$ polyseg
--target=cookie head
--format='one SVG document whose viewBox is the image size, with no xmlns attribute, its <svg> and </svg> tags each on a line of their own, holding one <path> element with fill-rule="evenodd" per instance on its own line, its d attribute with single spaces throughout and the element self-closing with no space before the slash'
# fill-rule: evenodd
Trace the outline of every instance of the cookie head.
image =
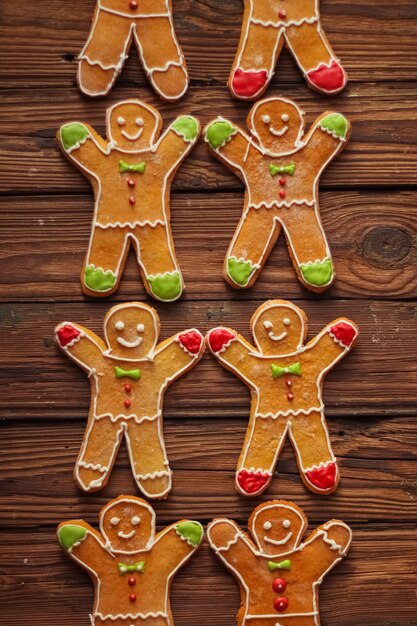
<svg viewBox="0 0 417 626">
<path fill-rule="evenodd" d="M 275 555 L 291 551 L 297 547 L 307 527 L 307 520 L 303 512 L 295 505 L 289 502 L 283 501 L 276 501 L 265 503 L 257 507 L 252 514 L 249 521 L 249 528 L 254 539 L 259 549 L 266 554 Z"/>
<path fill-rule="evenodd" d="M 143 359 L 149 356 L 154 351 L 159 334 L 159 319 L 156 312 L 150 307 L 141 303 L 131 303 L 115 306 L 109 311 L 105 319 L 104 328 L 106 342 L 109 349 L 109 356 L 122 360 L 133 361 Z"/>
<path fill-rule="evenodd" d="M 122 102 L 109 109 L 107 113 L 107 131 L 108 137 L 114 146 L 123 151 L 134 152 L 149 148 L 155 141 L 159 134 L 162 122 L 160 115 L 155 109 L 138 101 L 133 100 Z"/>
<path fill-rule="evenodd" d="M 297 352 L 302 346 L 307 334 L 307 320 L 303 311 L 293 304 L 286 301 L 277 300 L 267 302 L 259 307 L 252 318 L 251 323 L 252 332 L 257 346 L 261 353 L 268 355 L 285 355 Z"/>
<path fill-rule="evenodd" d="M 302 112 L 293 102 L 283 99 L 274 98 L 261 101 L 252 108 L 247 121 L 250 131 L 258 140 L 261 146 L 267 150 L 277 154 L 288 152 L 299 146 L 304 130 L 304 121 Z"/>
<path fill-rule="evenodd" d="M 111 550 L 115 552 L 131 553 L 151 547 L 155 534 L 155 514 L 150 505 L 140 498 L 130 497 L 121 497 L 112 501 L 101 511 L 100 518 L 100 530 Z"/>
</svg>

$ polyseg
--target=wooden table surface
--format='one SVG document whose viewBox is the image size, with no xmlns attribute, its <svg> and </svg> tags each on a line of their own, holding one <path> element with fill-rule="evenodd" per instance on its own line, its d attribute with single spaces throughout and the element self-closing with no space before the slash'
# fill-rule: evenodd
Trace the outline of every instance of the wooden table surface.
<svg viewBox="0 0 417 626">
<path fill-rule="evenodd" d="M 332 319 L 345 314 L 357 322 L 362 333 L 357 347 L 328 377 L 324 393 L 331 436 L 343 476 L 336 494 L 326 499 L 312 494 L 302 486 L 290 446 L 286 445 L 270 488 L 262 498 L 242 500 L 234 490 L 234 470 L 247 422 L 250 399 L 246 388 L 207 354 L 199 366 L 173 386 L 166 396 L 166 443 L 174 474 L 174 488 L 168 500 L 155 506 L 160 527 L 184 516 L 207 522 L 217 515 L 229 515 L 243 525 L 256 503 L 277 497 L 293 500 L 306 510 L 311 526 L 339 516 L 354 528 L 354 540 L 350 555 L 323 584 L 321 595 L 322 626 L 409 626 L 417 624 L 416 566 L 417 262 L 417 8 L 416 0 L 322 0 L 323 23 L 350 76 L 350 84 L 341 95 L 330 100 L 309 91 L 288 52 L 283 53 L 268 94 L 294 98 L 307 113 L 308 124 L 326 109 L 340 110 L 353 121 L 351 143 L 324 175 L 321 187 L 322 217 L 334 256 L 338 277 L 336 285 L 321 297 L 311 296 L 297 281 L 281 238 L 255 287 L 244 293 L 227 287 L 221 276 L 223 257 L 242 208 L 243 188 L 238 179 L 210 156 L 202 141 L 178 173 L 172 195 L 172 222 L 177 251 L 188 288 L 181 302 L 159 306 L 163 338 L 192 324 L 205 332 L 217 324 L 231 325 L 248 337 L 248 320 L 259 303 L 274 297 L 290 299 L 304 307 L 310 318 L 310 337 Z M 53 327 L 68 318 L 100 332 L 109 301 L 86 301 L 80 293 L 79 274 L 88 241 L 93 202 L 88 182 L 59 154 L 54 140 L 58 125 L 76 118 L 88 122 L 104 133 L 105 108 L 126 97 L 137 97 L 159 107 L 167 125 L 178 113 L 193 113 L 204 123 L 221 113 L 243 124 L 249 105 L 232 101 L 225 86 L 239 36 L 242 0 L 174 0 L 175 21 L 191 74 L 191 86 L 185 98 L 177 105 L 161 103 L 150 90 L 134 51 L 108 99 L 88 100 L 76 88 L 76 58 L 88 33 L 96 0 L 0 1 L 2 29 L 0 74 L 2 79 L 0 196 L 1 208 L 0 259 L 1 275 L 1 479 L 0 622 L 8 626 L 87 625 L 93 597 L 89 578 L 62 554 L 54 537 L 57 522 L 79 516 L 96 525 L 100 506 L 121 493 L 136 493 L 125 449 L 121 451 L 107 488 L 97 494 L 83 495 L 73 481 L 72 470 L 81 441 L 89 403 L 89 387 L 84 375 L 58 352 L 53 340 Z M 234 626 L 239 600 L 237 585 L 204 543 L 200 554 L 177 575 L 172 592 L 175 626 Z M 131 255 L 120 289 L 111 301 L 147 300 Z"/>
</svg>

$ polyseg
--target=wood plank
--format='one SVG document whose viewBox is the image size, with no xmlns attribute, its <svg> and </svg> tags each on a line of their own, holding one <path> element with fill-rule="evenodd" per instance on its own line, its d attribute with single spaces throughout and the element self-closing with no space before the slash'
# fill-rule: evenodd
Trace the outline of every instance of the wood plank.
<svg viewBox="0 0 417 626">
<path fill-rule="evenodd" d="M 76 59 L 86 40 L 93 14 L 95 0 L 77 0 L 77 11 L 73 17 L 69 16 L 67 8 L 57 0 L 45 0 L 41 3 L 11 3 L 6 0 L 1 0 L 3 35 L 0 48 L 1 74 L 5 87 L 37 87 L 39 83 L 56 88 L 75 87 Z M 353 91 L 357 83 L 369 80 L 385 81 L 388 73 L 390 80 L 402 81 L 416 80 L 417 60 L 414 53 L 415 47 L 417 9 L 414 0 L 405 0 L 394 5 L 390 0 L 381 0 L 376 7 L 374 3 L 364 3 L 360 0 L 320 0 L 323 23 L 337 55 L 341 58 L 349 74 Z M 241 27 L 243 9 L 241 0 L 215 1 L 203 0 L 197 3 L 192 0 L 176 0 L 174 14 L 178 37 L 183 46 L 193 83 L 225 85 L 236 50 Z M 289 82 L 301 82 L 300 72 L 286 52 L 281 57 L 273 87 L 277 89 Z M 119 82 L 139 87 L 145 84 L 144 72 L 138 65 L 136 53 L 132 51 L 130 60 Z M 9 61 L 13 53 L 13 64 Z"/>
<path fill-rule="evenodd" d="M 198 86 L 191 88 L 187 98 L 176 105 L 164 104 L 146 88 L 141 91 L 130 88 L 117 89 L 112 100 L 86 100 L 72 87 L 60 92 L 52 88 L 33 89 L 29 99 L 19 90 L 3 91 L 0 117 L 2 150 L 0 156 L 0 193 L 41 193 L 90 193 L 89 183 L 62 155 L 56 145 L 55 135 L 58 127 L 65 122 L 77 119 L 88 122 L 105 135 L 105 109 L 115 102 L 127 98 L 143 98 L 161 111 L 166 125 L 180 113 L 192 113 L 200 119 L 203 125 L 220 114 L 229 117 L 244 127 L 249 107 L 247 103 L 233 101 L 223 87 L 202 88 Z M 323 97 L 306 89 L 305 85 L 293 86 L 289 85 L 268 93 L 287 97 L 296 101 L 306 112 L 308 125 L 326 109 L 340 110 L 351 119 L 353 126 L 352 136 L 346 149 L 328 168 L 322 179 L 322 188 L 343 190 L 368 186 L 409 188 L 417 185 L 417 124 L 417 98 L 414 83 L 361 83 L 349 91 L 324 102 Z M 193 192 L 217 189 L 243 189 L 240 181 L 210 154 L 202 139 L 176 175 L 173 189 Z"/>
<path fill-rule="evenodd" d="M 354 540 L 348 557 L 327 578 L 321 587 L 320 602 L 322 625 L 349 626 L 354 623 L 366 624 L 366 626 L 413 626 L 410 617 L 417 611 L 416 598 L 414 592 L 416 543 L 412 549 L 414 534 L 408 527 L 383 527 L 366 524 L 354 529 Z M 78 626 L 87 623 L 93 600 L 92 586 L 87 576 L 62 553 L 51 530 L 42 529 L 24 533 L 4 532 L 0 544 L 2 581 L 4 590 L 2 606 L 3 617 L 9 626 L 20 626 L 22 615 L 30 614 L 31 625 L 38 626 L 61 624 Z M 176 575 L 172 590 L 172 603 L 176 626 L 185 626 L 196 623 L 229 626 L 233 624 L 239 604 L 239 595 L 236 583 L 204 542 L 197 556 Z M 397 598 L 402 600 L 393 604 L 393 589 Z M 89 518 L 89 522 L 95 523 L 97 519 Z"/>
<path fill-rule="evenodd" d="M 336 284 L 322 295 L 322 299 L 359 298 L 417 298 L 417 192 L 374 193 L 364 192 L 325 192 L 321 194 L 322 219 L 334 257 L 337 276 Z M 8 197 L 0 198 L 0 262 L 2 281 L 0 300 L 13 301 L 30 299 L 64 301 L 81 300 L 79 274 L 87 248 L 91 224 L 92 198 L 88 196 Z M 172 223 L 177 254 L 186 282 L 186 289 L 181 306 L 194 300 L 208 299 L 212 300 L 266 299 L 283 295 L 288 299 L 305 298 L 308 292 L 297 281 L 282 235 L 255 286 L 251 290 L 239 291 L 228 286 L 222 278 L 223 259 L 242 211 L 243 198 L 240 193 L 229 194 L 175 194 L 172 199 Z M 144 290 L 132 250 L 121 284 L 114 298 L 118 300 L 143 299 Z"/>
</svg>

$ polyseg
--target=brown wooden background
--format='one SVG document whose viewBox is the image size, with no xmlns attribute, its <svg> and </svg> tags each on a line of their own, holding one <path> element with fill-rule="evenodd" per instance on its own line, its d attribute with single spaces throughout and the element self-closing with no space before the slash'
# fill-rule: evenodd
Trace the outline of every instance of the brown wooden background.
<svg viewBox="0 0 417 626">
<path fill-rule="evenodd" d="M 274 296 L 291 299 L 304 306 L 310 317 L 310 336 L 337 315 L 349 315 L 359 324 L 362 334 L 356 350 L 329 376 L 324 392 L 331 435 L 343 477 L 336 495 L 324 500 L 303 488 L 289 444 L 284 450 L 271 488 L 262 499 L 289 498 L 305 508 L 312 526 L 337 515 L 353 526 L 355 539 L 350 556 L 321 587 L 322 626 L 416 626 L 416 504 L 417 298 L 417 7 L 416 0 L 322 0 L 323 23 L 349 74 L 350 84 L 342 95 L 330 100 L 309 91 L 289 55 L 283 52 L 269 93 L 295 98 L 307 112 L 308 121 L 331 107 L 350 116 L 354 134 L 344 154 L 326 171 L 321 188 L 322 215 L 339 274 L 336 285 L 321 298 L 310 296 L 295 279 L 282 238 L 255 287 L 245 294 L 228 288 L 221 278 L 222 260 L 242 207 L 242 185 L 210 155 L 201 142 L 176 177 L 172 202 L 172 220 L 178 256 L 187 282 L 186 297 L 174 305 L 158 306 L 164 337 L 192 324 L 204 331 L 222 322 L 248 335 L 248 320 L 259 303 Z M 2 28 L 0 70 L 2 80 L 0 189 L 1 215 L 0 251 L 1 285 L 1 508 L 0 621 L 6 625 L 87 625 L 93 597 L 89 578 L 62 555 L 55 539 L 55 525 L 62 520 L 81 516 L 96 525 L 99 508 L 119 493 L 136 493 L 123 448 L 107 489 L 95 495 L 82 496 L 71 476 L 81 439 L 89 402 L 88 385 L 82 373 L 59 354 L 51 336 L 55 324 L 65 319 L 77 321 L 99 332 L 109 302 L 86 302 L 80 293 L 79 274 L 88 240 L 93 201 L 87 181 L 59 155 L 54 138 L 58 125 L 77 117 L 104 131 L 105 108 L 125 97 L 140 97 L 159 107 L 167 124 L 180 112 L 190 112 L 205 122 L 222 113 L 242 124 L 249 106 L 231 101 L 225 85 L 239 36 L 242 7 L 241 0 L 175 0 L 175 23 L 188 63 L 193 85 L 180 105 L 161 104 L 151 91 L 134 54 L 108 99 L 86 100 L 75 87 L 76 57 L 87 37 L 95 0 L 0 0 Z M 169 500 L 155 505 L 160 526 L 185 516 L 206 522 L 216 515 L 230 515 L 244 525 L 257 501 L 241 499 L 234 490 L 234 469 L 245 429 L 249 405 L 247 389 L 206 355 L 200 366 L 173 386 L 166 397 L 166 442 L 174 473 L 174 488 Z M 176 626 L 234 626 L 239 600 L 236 584 L 204 545 L 199 556 L 178 574 L 172 590 Z M 115 300 L 144 299 L 144 291 L 132 257 Z"/>
</svg>

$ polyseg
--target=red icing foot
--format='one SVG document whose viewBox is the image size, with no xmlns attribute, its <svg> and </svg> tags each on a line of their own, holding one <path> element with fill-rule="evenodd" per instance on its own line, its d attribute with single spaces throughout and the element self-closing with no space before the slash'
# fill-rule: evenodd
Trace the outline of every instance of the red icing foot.
<svg viewBox="0 0 417 626">
<path fill-rule="evenodd" d="M 346 74 L 340 64 L 334 59 L 329 67 L 324 64 L 320 65 L 318 68 L 307 73 L 308 81 L 316 88 L 327 93 L 336 93 L 340 91 L 345 87 L 347 80 Z"/>
<path fill-rule="evenodd" d="M 248 471 L 243 469 L 237 473 L 237 481 L 239 485 L 243 492 L 247 494 L 254 494 L 260 492 L 265 486 L 269 481 L 271 477 L 269 473 L 267 473 L 260 471 Z"/>
<path fill-rule="evenodd" d="M 337 470 L 337 465 L 333 462 L 329 462 L 323 466 L 317 467 L 311 470 L 306 472 L 306 476 L 309 482 L 316 488 L 325 491 L 327 491 L 334 487 L 336 482 Z"/>
<path fill-rule="evenodd" d="M 235 334 L 224 328 L 218 328 L 220 329 L 215 329 L 209 333 L 208 340 L 211 350 L 215 353 L 219 352 L 231 342 L 235 338 Z"/>
<path fill-rule="evenodd" d="M 339 322 L 339 323 L 331 327 L 330 331 L 334 338 L 341 343 L 344 347 L 348 347 L 351 345 L 357 334 L 356 329 L 349 324 L 345 322 Z"/>
<path fill-rule="evenodd" d="M 254 71 L 246 71 L 239 68 L 235 70 L 232 81 L 232 88 L 233 92 L 237 97 L 246 98 L 252 98 L 258 95 L 262 90 L 267 82 L 268 74 L 266 70 Z"/>
<path fill-rule="evenodd" d="M 183 334 L 178 337 L 180 342 L 189 353 L 194 354 L 198 354 L 202 343 L 202 336 L 198 332 L 194 331 L 190 331 Z"/>
<path fill-rule="evenodd" d="M 57 334 L 59 343 L 63 347 L 67 346 L 70 343 L 80 335 L 80 332 L 74 327 L 70 325 L 65 325 L 59 329 Z"/>
</svg>

